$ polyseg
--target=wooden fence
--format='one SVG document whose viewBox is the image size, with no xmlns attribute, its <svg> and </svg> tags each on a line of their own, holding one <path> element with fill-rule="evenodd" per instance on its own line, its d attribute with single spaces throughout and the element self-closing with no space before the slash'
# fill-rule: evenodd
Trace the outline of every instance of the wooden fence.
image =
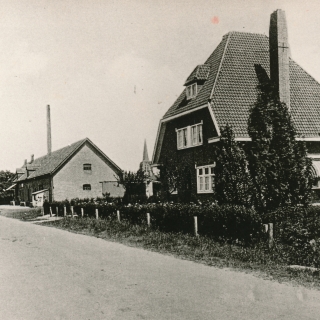
<svg viewBox="0 0 320 320">
<path fill-rule="evenodd" d="M 273 247 L 274 244 L 273 223 L 267 223 L 269 224 L 264 224 L 264 230 L 267 235 L 268 235 L 268 239 L 269 247 Z M 194 215 L 194 234 L 197 238 L 199 236 L 198 227 L 198 217 Z M 151 218 L 150 213 L 146 213 L 146 220 L 148 227 L 151 227 Z M 73 219 L 75 216 L 79 216 L 74 213 L 74 207 L 70 206 L 71 215 L 70 215 Z M 117 210 L 116 213 L 118 222 L 121 222 L 121 217 L 120 210 Z M 95 218 L 99 220 L 99 210 L 97 207 L 95 210 Z M 67 218 L 67 209 L 65 205 L 63 208 L 63 216 Z M 49 208 L 51 218 L 53 215 L 53 211 L 51 205 Z M 81 217 L 84 217 L 84 209 L 85 208 L 81 207 Z M 56 208 L 56 216 L 58 217 L 59 212 L 59 208 L 57 206 Z"/>
</svg>

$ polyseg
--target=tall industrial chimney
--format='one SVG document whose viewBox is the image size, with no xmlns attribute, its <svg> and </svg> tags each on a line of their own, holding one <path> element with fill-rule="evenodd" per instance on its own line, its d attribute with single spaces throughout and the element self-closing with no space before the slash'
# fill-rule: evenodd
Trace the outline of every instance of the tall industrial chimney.
<svg viewBox="0 0 320 320">
<path fill-rule="evenodd" d="M 51 153 L 52 144 L 51 143 L 51 127 L 50 110 L 50 105 L 47 105 L 47 154 L 50 155 Z"/>
<path fill-rule="evenodd" d="M 289 62 L 290 50 L 288 40 L 288 36 L 285 12 L 282 10 L 278 9 L 271 14 L 270 21 L 269 35 L 270 57 L 270 72 L 271 80 L 277 91 L 278 92 L 280 101 L 286 104 L 289 111 L 290 109 L 290 91 L 289 68 Z"/>
</svg>

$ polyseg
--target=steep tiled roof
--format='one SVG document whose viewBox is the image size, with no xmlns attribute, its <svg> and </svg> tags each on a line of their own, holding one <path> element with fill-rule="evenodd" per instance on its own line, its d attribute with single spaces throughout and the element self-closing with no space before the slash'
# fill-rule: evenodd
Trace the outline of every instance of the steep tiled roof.
<svg viewBox="0 0 320 320">
<path fill-rule="evenodd" d="M 87 138 L 86 138 L 79 141 L 60 149 L 53 152 L 49 155 L 44 156 L 36 159 L 31 164 L 27 164 L 27 168 L 34 170 L 27 178 L 27 173 L 25 173 L 17 180 L 20 181 L 30 179 L 49 174 L 53 173 L 57 169 L 73 154 L 88 141 L 96 150 L 100 152 L 103 156 L 117 171 L 122 169 L 117 166 L 100 150 Z"/>
<path fill-rule="evenodd" d="M 210 65 L 206 64 L 202 65 L 200 65 L 195 68 L 191 74 L 187 79 L 185 83 L 185 85 L 186 85 L 194 81 L 195 80 L 207 80 L 210 70 Z"/>
<path fill-rule="evenodd" d="M 195 98 L 188 100 L 186 98 L 186 90 L 184 90 L 175 102 L 169 109 L 164 116 L 165 119 L 169 117 L 197 107 L 206 104 L 210 96 L 214 81 L 218 72 L 219 66 L 222 59 L 223 54 L 225 46 L 226 46 L 227 38 L 225 35 L 222 40 L 218 46 L 209 58 L 206 63 L 210 65 L 210 73 L 207 80 L 202 87 Z"/>
<path fill-rule="evenodd" d="M 256 71 L 256 66 L 261 66 L 270 77 L 269 66 L 269 41 L 267 36 L 259 34 L 244 33 L 238 32 L 231 32 L 224 36 L 221 42 L 208 59 L 205 64 L 210 65 L 210 72 L 207 80 L 196 97 L 190 100 L 185 99 L 185 89 L 180 96 L 162 118 L 165 119 L 178 114 L 205 105 L 211 98 L 211 106 L 219 127 L 224 127 L 227 123 L 232 126 L 237 137 L 248 137 L 247 128 L 247 124 L 249 113 L 249 108 L 255 103 L 258 93 L 257 85 L 259 84 Z M 305 71 L 292 60 L 290 58 L 290 83 L 291 105 L 291 114 L 297 130 L 299 134 L 305 137 L 318 137 L 320 132 L 320 84 L 316 81 Z"/>
</svg>

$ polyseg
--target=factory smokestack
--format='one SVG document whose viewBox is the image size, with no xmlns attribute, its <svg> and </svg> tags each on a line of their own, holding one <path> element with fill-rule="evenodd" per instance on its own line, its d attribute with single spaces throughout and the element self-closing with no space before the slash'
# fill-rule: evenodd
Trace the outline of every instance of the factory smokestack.
<svg viewBox="0 0 320 320">
<path fill-rule="evenodd" d="M 52 149 L 51 140 L 51 127 L 50 110 L 50 105 L 47 105 L 47 154 L 50 155 L 51 153 L 51 147 Z"/>
</svg>

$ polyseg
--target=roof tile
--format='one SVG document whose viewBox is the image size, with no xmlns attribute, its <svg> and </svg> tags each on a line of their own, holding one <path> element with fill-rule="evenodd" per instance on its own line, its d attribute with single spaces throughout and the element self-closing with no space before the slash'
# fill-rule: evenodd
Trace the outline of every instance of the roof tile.
<svg viewBox="0 0 320 320">
<path fill-rule="evenodd" d="M 210 70 L 208 78 L 195 98 L 186 101 L 184 90 L 177 100 L 169 109 L 164 116 L 163 119 L 188 111 L 205 104 L 212 98 L 212 108 L 219 126 L 222 127 L 228 124 L 234 128 L 235 136 L 248 137 L 247 126 L 250 107 L 254 105 L 258 95 L 258 80 L 255 68 L 255 65 L 259 65 L 265 70 L 267 75 L 270 76 L 269 67 L 269 41 L 267 36 L 259 34 L 236 32 L 231 32 L 224 36 L 221 42 L 204 64 L 210 66 Z M 319 136 L 320 130 L 320 84 L 314 79 L 295 62 L 290 59 L 289 69 L 290 71 L 290 89 L 291 115 L 299 135 L 307 137 Z"/>
<path fill-rule="evenodd" d="M 53 152 L 49 155 L 44 156 L 36 159 L 31 163 L 33 165 L 27 164 L 27 168 L 32 167 L 37 169 L 31 173 L 29 177 L 27 177 L 27 173 L 25 173 L 17 180 L 20 181 L 27 179 L 31 179 L 40 176 L 52 173 L 64 160 L 81 146 L 88 139 L 83 139 L 79 141 L 60 149 Z"/>
</svg>

